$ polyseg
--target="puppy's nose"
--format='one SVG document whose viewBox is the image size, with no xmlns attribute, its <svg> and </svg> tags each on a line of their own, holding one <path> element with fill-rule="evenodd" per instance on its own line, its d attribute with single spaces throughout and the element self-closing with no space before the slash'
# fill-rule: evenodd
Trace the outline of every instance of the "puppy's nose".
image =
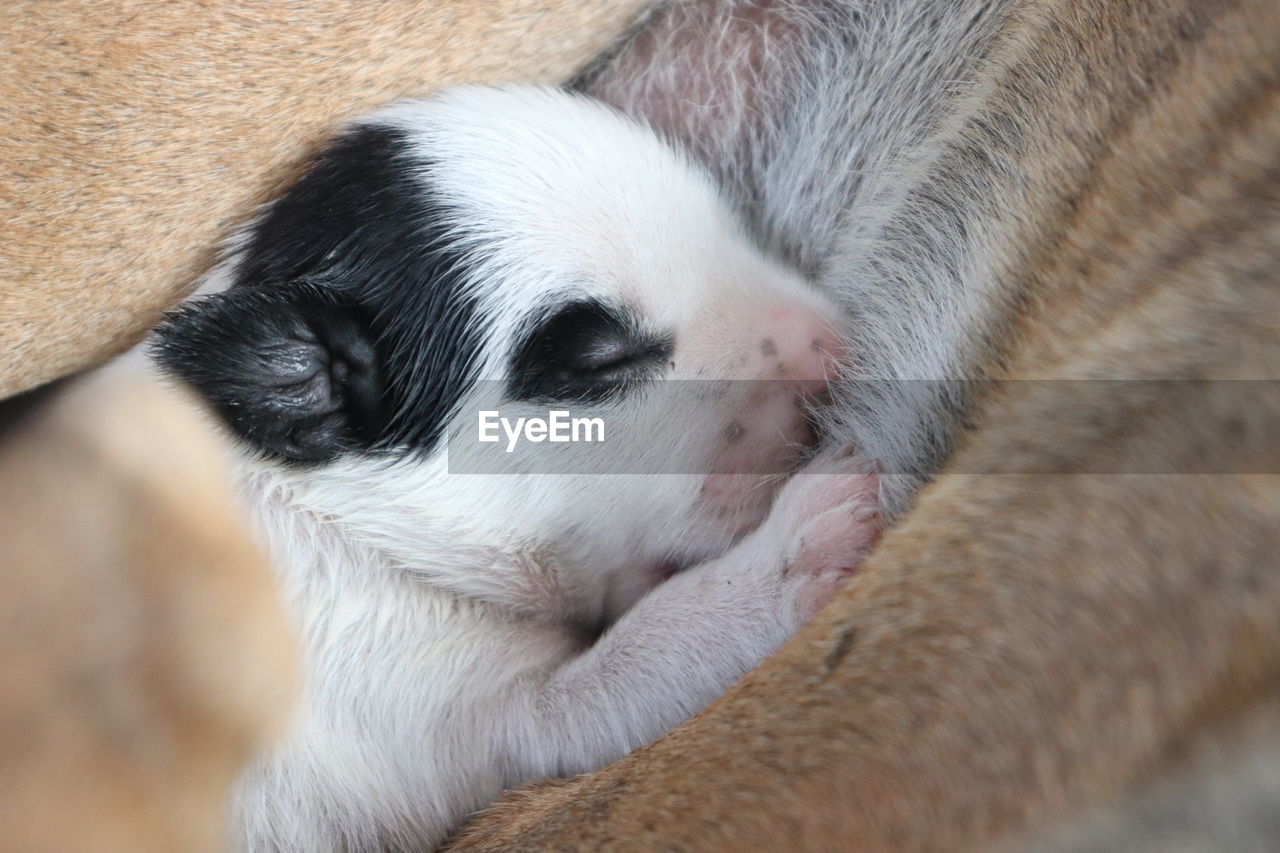
<svg viewBox="0 0 1280 853">
<path fill-rule="evenodd" d="M 791 380 L 797 383 L 804 394 L 816 394 L 825 390 L 829 382 L 835 375 L 843 350 L 840 337 L 833 325 L 822 313 L 807 306 L 777 306 L 769 311 L 768 321 L 758 344 L 762 360 L 761 378 Z"/>
</svg>

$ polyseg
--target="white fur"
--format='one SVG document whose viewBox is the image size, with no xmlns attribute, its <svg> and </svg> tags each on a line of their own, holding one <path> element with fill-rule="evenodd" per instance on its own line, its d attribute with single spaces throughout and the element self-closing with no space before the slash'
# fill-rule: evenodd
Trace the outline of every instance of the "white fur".
<svg viewBox="0 0 1280 853">
<path fill-rule="evenodd" d="M 705 500 L 702 477 L 489 477 L 482 483 L 448 474 L 446 456 L 374 470 L 353 460 L 304 475 L 259 465 L 248 481 L 277 552 L 310 659 L 307 710 L 290 741 L 243 785 L 239 809 L 245 847 L 258 851 L 430 847 L 468 812 L 524 778 L 590 770 L 654 738 L 705 704 L 790 634 L 832 584 L 832 559 L 795 559 L 801 542 L 825 555 L 857 553 L 876 525 L 845 520 L 870 502 L 858 467 L 845 462 L 844 477 L 799 477 L 787 486 L 768 522 L 725 552 L 767 509 L 770 485 L 741 477 Z M 842 386 L 832 426 L 896 476 L 880 478 L 892 509 L 900 510 L 949 445 L 965 389 L 900 381 L 970 377 L 988 306 L 989 258 L 969 254 L 993 202 L 966 184 L 963 116 L 947 112 L 1009 4 L 1004 0 L 744 1 L 671 3 L 661 62 L 617 60 L 589 89 L 684 143 L 714 172 L 730 201 L 747 216 L 753 236 L 840 298 L 855 356 Z M 430 184 L 449 190 L 472 282 L 486 302 L 485 376 L 498 376 L 530 306 L 544 298 L 625 294 L 648 320 L 680 330 L 673 377 L 756 378 L 763 364 L 753 355 L 777 305 L 830 315 L 832 306 L 795 273 L 754 248 L 706 175 L 598 105 L 547 92 L 464 89 L 376 117 L 412 129 L 431 162 Z M 769 418 L 751 418 L 745 401 L 729 399 L 698 422 L 641 406 L 618 414 L 633 434 L 661 439 L 621 448 L 620 467 L 639 471 L 656 447 L 670 470 L 695 471 L 717 452 L 716 436 L 735 419 L 768 437 Z M 706 562 L 658 586 L 654 567 L 668 560 Z M 599 619 L 618 620 L 593 647 L 579 629 Z M 840 524 L 805 524 L 827 506 L 841 506 Z M 752 436 L 765 455 L 796 438 L 784 434 L 782 443 Z"/>
<path fill-rule="evenodd" d="M 307 661 L 304 709 L 286 742 L 245 778 L 236 800 L 241 845 L 252 851 L 429 849 L 470 812 L 522 780 L 592 770 L 650 741 L 700 709 L 778 646 L 827 598 L 875 533 L 871 478 L 859 461 L 826 454 L 786 487 L 764 525 L 779 477 L 745 472 L 760 460 L 798 461 L 807 433 L 796 404 L 832 371 L 834 305 L 795 274 L 754 247 L 708 177 L 651 134 L 598 103 L 551 90 L 463 88 L 392 108 L 369 120 L 406 128 L 421 149 L 423 185 L 443 194 L 484 323 L 481 376 L 498 380 L 535 307 L 594 295 L 624 300 L 648 326 L 675 331 L 675 350 L 665 379 L 791 379 L 795 384 L 731 384 L 698 405 L 656 392 L 631 396 L 609 408 L 616 470 L 675 473 L 562 475 L 528 472 L 516 461 L 502 474 L 452 474 L 447 450 L 380 460 L 356 456 L 304 471 L 257 459 L 246 460 L 246 493 L 276 558 Z M 663 583 L 665 566 L 701 563 Z M 592 628 L 611 626 L 592 644 Z"/>
</svg>

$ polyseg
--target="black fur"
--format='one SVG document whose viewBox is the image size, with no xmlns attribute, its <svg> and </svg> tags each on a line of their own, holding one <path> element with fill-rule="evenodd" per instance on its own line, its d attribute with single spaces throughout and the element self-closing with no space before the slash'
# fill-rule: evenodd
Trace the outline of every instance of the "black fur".
<svg viewBox="0 0 1280 853">
<path fill-rule="evenodd" d="M 332 143 L 294 187 L 256 222 L 227 292 L 191 303 L 171 316 L 161 328 L 155 356 L 167 371 L 189 382 L 209 400 L 237 434 L 264 451 L 295 461 L 323 462 L 343 453 L 401 447 L 429 448 L 436 443 L 451 412 L 474 379 L 474 364 L 479 348 L 475 301 L 463 288 L 460 255 L 445 237 L 449 211 L 429 192 L 429 163 L 411 152 L 402 130 L 373 125 L 357 127 Z"/>
<path fill-rule="evenodd" d="M 359 307 L 334 303 L 332 293 L 302 285 L 267 290 L 235 288 L 220 296 L 195 302 L 171 315 L 161 328 L 161 364 L 197 388 L 238 435 L 261 449 L 296 461 L 318 461 L 374 442 L 387 423 L 381 372 Z"/>
<path fill-rule="evenodd" d="M 508 394 L 512 399 L 557 402 L 601 402 L 621 394 L 635 382 L 654 372 L 669 360 L 673 347 L 671 337 L 644 332 L 628 311 L 614 309 L 592 299 L 567 304 L 536 326 L 518 347 L 512 360 Z"/>
</svg>

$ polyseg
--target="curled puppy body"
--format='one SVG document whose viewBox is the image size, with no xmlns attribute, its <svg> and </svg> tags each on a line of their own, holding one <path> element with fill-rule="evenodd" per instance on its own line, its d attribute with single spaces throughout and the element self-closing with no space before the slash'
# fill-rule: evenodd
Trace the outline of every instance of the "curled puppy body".
<svg viewBox="0 0 1280 853">
<path fill-rule="evenodd" d="M 552 90 L 463 88 L 393 107 L 347 129 L 291 191 L 253 223 L 226 266 L 230 290 L 189 304 L 162 327 L 156 352 L 163 366 L 198 389 L 247 444 L 246 489 L 276 556 L 308 660 L 305 710 L 290 738 L 243 782 L 237 806 L 241 845 L 250 850 L 422 849 L 439 842 L 460 819 L 524 779 L 594 770 L 659 736 L 697 711 L 778 646 L 830 596 L 877 533 L 875 477 L 858 458 L 822 452 L 778 492 L 780 472 L 798 465 L 812 436 L 803 406 L 831 377 L 840 345 L 831 301 L 754 245 L 707 175 L 654 135 L 588 98 Z M 513 459 L 498 475 L 452 473 L 444 438 L 473 431 L 475 405 L 496 387 L 504 405 L 563 407 L 605 416 L 617 438 L 604 475 L 542 475 Z M 659 388 L 713 388 L 692 406 Z M 673 565 L 694 567 L 665 580 Z"/>
</svg>

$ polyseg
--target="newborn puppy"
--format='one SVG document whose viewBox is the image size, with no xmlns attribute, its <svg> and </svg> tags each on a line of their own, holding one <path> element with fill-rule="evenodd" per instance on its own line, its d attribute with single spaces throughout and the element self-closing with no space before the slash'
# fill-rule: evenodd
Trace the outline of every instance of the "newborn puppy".
<svg viewBox="0 0 1280 853">
<path fill-rule="evenodd" d="M 835 451 L 819 454 L 777 492 L 812 442 L 804 403 L 823 390 L 841 352 L 832 302 L 754 246 L 705 173 L 649 131 L 588 98 L 555 90 L 458 88 L 427 100 L 403 103 L 349 126 L 293 188 L 248 227 L 223 269 L 231 288 L 188 304 L 161 327 L 155 351 L 164 369 L 194 385 L 244 443 L 246 492 L 276 560 L 304 648 L 307 694 L 292 733 L 241 785 L 236 807 L 242 849 L 283 851 L 428 849 L 502 790 L 531 778 L 589 772 L 647 743 L 698 711 L 783 642 L 827 600 L 877 534 L 874 477 L 858 459 Z M 477 412 L 564 411 L 599 418 L 606 432 L 585 466 L 570 471 L 549 442 L 514 453 L 478 441 Z"/>
</svg>

